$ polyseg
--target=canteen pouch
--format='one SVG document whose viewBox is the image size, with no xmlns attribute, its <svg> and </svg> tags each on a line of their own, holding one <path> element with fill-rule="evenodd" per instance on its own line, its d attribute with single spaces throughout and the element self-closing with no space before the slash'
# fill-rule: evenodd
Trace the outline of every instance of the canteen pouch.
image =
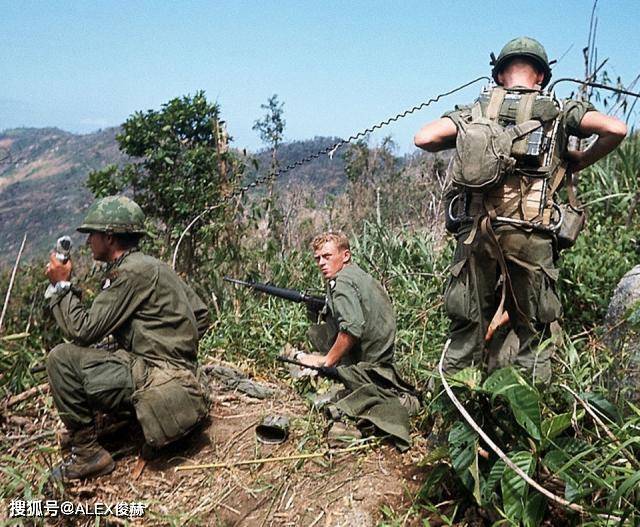
<svg viewBox="0 0 640 527">
<path fill-rule="evenodd" d="M 208 400 L 201 384 L 191 371 L 179 369 L 169 369 L 153 367 L 148 370 L 145 385 L 133 394 L 133 402 L 137 417 L 143 430 L 146 443 L 155 448 L 160 448 L 184 436 L 198 424 L 208 413 Z"/>
<path fill-rule="evenodd" d="M 586 213 L 584 209 L 573 206 L 569 204 L 559 204 L 562 214 L 562 220 L 557 235 L 557 244 L 559 250 L 570 248 L 575 244 L 580 233 L 583 229 L 586 222 Z"/>
</svg>

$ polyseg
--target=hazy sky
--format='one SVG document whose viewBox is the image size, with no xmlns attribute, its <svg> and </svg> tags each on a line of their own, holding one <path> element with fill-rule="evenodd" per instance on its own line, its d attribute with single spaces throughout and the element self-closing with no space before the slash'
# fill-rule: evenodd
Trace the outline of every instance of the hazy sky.
<svg viewBox="0 0 640 527">
<path fill-rule="evenodd" d="M 237 147 L 260 148 L 259 136 L 251 128 L 268 97 L 276 92 L 285 104 L 286 140 L 328 135 L 344 137 L 477 76 L 489 73 L 489 51 L 498 52 L 506 41 L 523 33 L 543 41 L 551 58 L 564 57 L 554 71 L 555 76 L 583 76 L 582 50 L 587 40 L 592 0 L 537 1 L 314 1 L 106 1 L 1 1 L 0 19 L 0 64 L 4 65 L 3 89 L 0 93 L 0 130 L 20 126 L 53 126 L 79 133 L 122 123 L 133 111 L 157 108 L 169 99 L 202 89 L 219 103 Z M 629 83 L 640 71 L 640 0 L 601 0 L 598 5 L 598 57 L 609 57 L 607 71 Z M 413 149 L 412 137 L 417 128 L 454 104 L 475 98 L 479 85 L 443 101 L 372 136 L 374 142 L 391 133 L 403 153 Z"/>
</svg>

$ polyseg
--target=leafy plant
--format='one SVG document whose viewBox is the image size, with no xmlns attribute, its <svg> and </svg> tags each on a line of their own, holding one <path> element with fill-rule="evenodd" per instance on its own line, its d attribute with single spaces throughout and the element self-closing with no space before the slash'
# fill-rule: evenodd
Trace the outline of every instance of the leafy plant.
<svg viewBox="0 0 640 527">
<path fill-rule="evenodd" d="M 496 370 L 480 384 L 467 381 L 478 376 L 478 372 L 468 369 L 453 376 L 452 385 L 458 397 L 476 422 L 500 447 L 514 464 L 545 487 L 551 488 L 562 497 L 592 511 L 594 520 L 600 520 L 599 512 L 637 521 L 640 517 L 640 503 L 637 488 L 640 464 L 633 450 L 626 447 L 640 443 L 639 417 L 621 421 L 617 408 L 598 393 L 583 394 L 574 400 L 571 391 L 558 387 L 542 394 L 531 385 L 513 367 Z M 435 404 L 440 406 L 450 427 L 448 435 L 448 459 L 436 461 L 434 467 L 448 467 L 457 476 L 473 502 L 495 521 L 502 517 L 509 525 L 539 526 L 545 515 L 557 515 L 554 504 L 527 483 L 495 453 L 489 449 L 470 425 L 452 408 L 445 395 L 441 394 Z M 554 409 L 579 402 L 607 419 L 607 434 L 603 436 L 602 425 L 591 419 L 582 407 L 561 414 Z"/>
</svg>

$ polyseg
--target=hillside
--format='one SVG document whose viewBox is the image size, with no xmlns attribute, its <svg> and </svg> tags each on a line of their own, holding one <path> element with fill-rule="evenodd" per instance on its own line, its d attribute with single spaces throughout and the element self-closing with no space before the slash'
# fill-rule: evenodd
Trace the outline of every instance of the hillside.
<svg viewBox="0 0 640 527">
<path fill-rule="evenodd" d="M 115 142 L 116 127 L 86 135 L 75 135 L 55 128 L 37 129 L 24 128 L 6 131 L 0 135 L 0 147 L 11 154 L 0 166 L 0 244 L 3 248 L 0 261 L 12 261 L 24 234 L 28 236 L 25 258 L 41 255 L 52 245 L 56 237 L 70 232 L 80 219 L 86 207 L 93 198 L 84 184 L 88 172 L 110 163 L 119 163 L 122 159 Z"/>
<path fill-rule="evenodd" d="M 122 162 L 126 158 L 119 152 L 115 138 L 118 128 L 112 128 L 85 135 L 77 135 L 54 128 L 23 128 L 5 131 L 0 134 L 0 228 L 0 244 L 3 248 L 0 263 L 5 264 L 13 262 L 24 233 L 29 237 L 23 258 L 43 257 L 59 235 L 70 233 L 82 218 L 85 209 L 93 199 L 85 184 L 89 172 L 109 164 Z M 323 193 L 340 192 L 345 180 L 341 153 L 331 160 L 326 156 L 288 173 L 277 182 L 280 187 L 287 188 L 294 182 L 316 186 Z M 280 147 L 278 158 L 283 167 L 335 143 L 337 139 L 317 137 L 311 140 L 291 142 Z M 270 152 L 260 152 L 254 155 L 258 162 L 258 172 L 268 171 L 270 164 Z M 253 169 L 247 173 L 247 180 L 254 179 L 257 170 Z M 249 160 L 254 154 L 248 153 Z M 73 242 L 81 243 L 79 238 Z"/>
</svg>

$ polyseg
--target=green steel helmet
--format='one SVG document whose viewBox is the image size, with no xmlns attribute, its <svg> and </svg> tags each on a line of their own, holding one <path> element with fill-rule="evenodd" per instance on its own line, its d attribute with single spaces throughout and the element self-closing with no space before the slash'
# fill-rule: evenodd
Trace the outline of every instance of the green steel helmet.
<svg viewBox="0 0 640 527">
<path fill-rule="evenodd" d="M 514 39 L 508 42 L 502 49 L 497 59 L 496 59 L 492 52 L 492 60 L 490 64 L 493 66 L 492 72 L 492 76 L 495 82 L 498 83 L 498 74 L 508 60 L 514 57 L 525 57 L 533 60 L 544 74 L 544 78 L 541 84 L 543 88 L 547 85 L 552 76 L 550 65 L 556 61 L 549 62 L 547 54 L 541 43 L 532 38 L 523 36 Z"/>
<path fill-rule="evenodd" d="M 83 222 L 76 230 L 82 233 L 98 232 L 121 233 L 146 234 L 144 223 L 145 216 L 139 205 L 129 198 L 122 196 L 110 196 L 96 200 L 91 206 Z"/>
</svg>

